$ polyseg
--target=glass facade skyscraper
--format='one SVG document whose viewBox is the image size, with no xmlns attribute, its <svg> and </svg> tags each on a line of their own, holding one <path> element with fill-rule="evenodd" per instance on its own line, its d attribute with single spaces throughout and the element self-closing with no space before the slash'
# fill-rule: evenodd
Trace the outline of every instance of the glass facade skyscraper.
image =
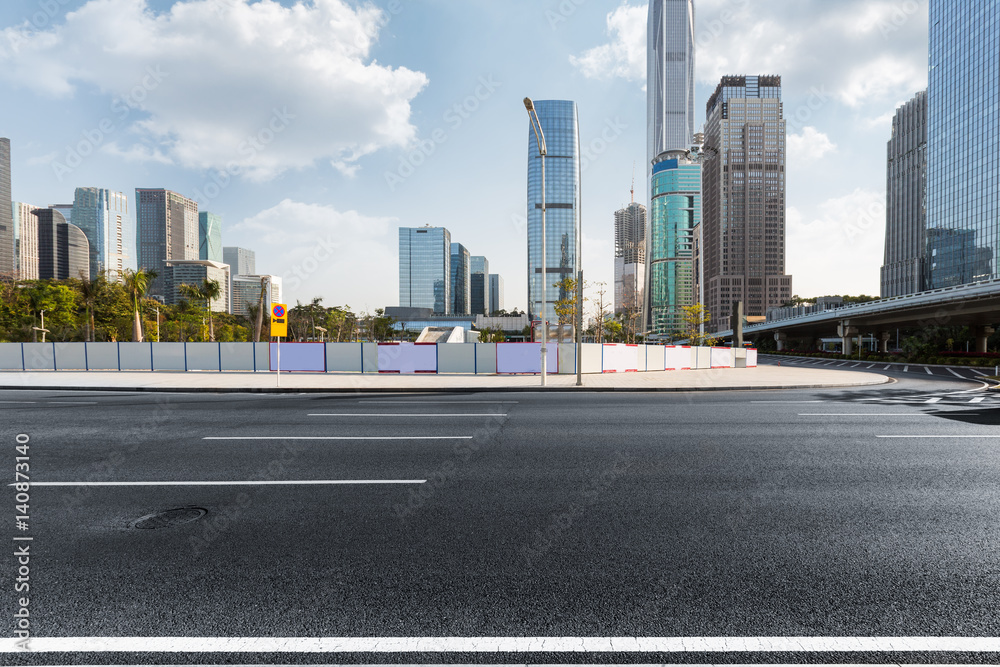
<svg viewBox="0 0 1000 667">
<path fill-rule="evenodd" d="M 545 139 L 548 153 L 545 159 L 546 181 L 546 282 L 544 298 L 541 277 L 542 258 L 541 211 L 542 190 L 541 164 L 536 137 L 529 124 L 527 196 L 528 240 L 528 313 L 531 320 L 541 320 L 543 301 L 547 322 L 559 322 L 554 308 L 557 301 L 573 297 L 557 285 L 566 278 L 577 278 L 579 267 L 577 252 L 577 233 L 580 217 L 580 177 L 581 171 L 578 115 L 576 102 L 557 100 L 533 101 Z"/>
<path fill-rule="evenodd" d="M 997 278 L 1000 247 L 1000 3 L 996 0 L 930 0 L 930 22 L 927 151 L 927 256 L 925 262 L 928 290 Z"/>
<path fill-rule="evenodd" d="M 647 45 L 647 175 L 654 160 L 665 151 L 690 148 L 695 132 L 695 96 L 694 77 L 695 59 L 694 0 L 650 0 L 648 4 Z"/>
<path fill-rule="evenodd" d="M 683 332 L 683 308 L 696 303 L 694 266 L 693 239 L 694 230 L 701 223 L 701 204 L 702 170 L 698 162 L 689 158 L 686 151 L 669 151 L 662 154 L 653 164 L 651 183 L 652 206 L 649 223 L 653 242 L 647 254 L 649 271 L 649 330 L 660 336 L 677 336 Z"/>
<path fill-rule="evenodd" d="M 198 207 L 196 202 L 171 191 L 163 189 L 136 189 L 137 245 L 138 266 L 143 269 L 156 271 L 158 275 L 150 285 L 149 295 L 167 298 L 165 275 L 167 260 L 190 261 L 199 259 Z"/>
<path fill-rule="evenodd" d="M 711 332 L 728 329 L 734 302 L 741 301 L 748 321 L 762 321 L 769 309 L 782 306 L 791 298 L 792 277 L 785 274 L 786 200 L 785 150 L 786 146 L 786 128 L 781 97 L 781 78 L 777 76 L 725 76 L 706 106 L 705 149 L 706 156 L 703 166 L 703 220 L 701 228 L 700 256 L 705 306 L 710 316 L 706 331 Z"/>
<path fill-rule="evenodd" d="M 207 211 L 199 211 L 199 259 L 217 262 L 223 262 L 223 253 L 221 228 L 222 224 L 221 216 Z"/>
<path fill-rule="evenodd" d="M 444 315 L 451 314 L 451 235 L 447 229 L 427 226 L 419 228 L 399 228 L 399 307 L 429 308 L 436 314 Z"/>
<path fill-rule="evenodd" d="M 917 293 L 924 290 L 924 259 L 926 255 L 926 198 L 927 96 L 924 90 L 898 109 L 893 119 L 892 134 L 887 149 L 886 229 L 884 262 L 881 272 L 881 297 L 886 298 Z"/>
<path fill-rule="evenodd" d="M 637 315 L 642 309 L 645 290 L 647 209 L 643 205 L 633 201 L 626 207 L 615 212 L 615 237 L 614 296 L 615 312 Z"/>
<path fill-rule="evenodd" d="M 10 140 L 6 138 L 0 138 L 0 276 L 13 276 L 16 270 L 16 263 L 14 251 L 14 233 L 13 206 L 11 184 L 11 155 Z"/>
<path fill-rule="evenodd" d="M 131 214 L 127 196 L 119 192 L 93 187 L 76 188 L 71 223 L 80 228 L 88 238 L 90 252 L 90 279 L 103 274 L 111 282 L 121 282 L 126 269 L 136 270 L 135 222 Z"/>
<path fill-rule="evenodd" d="M 498 274 L 489 274 L 489 281 L 490 285 L 489 289 L 490 303 L 489 311 L 491 315 L 505 309 L 504 290 L 504 282 L 502 277 Z"/>
<path fill-rule="evenodd" d="M 450 247 L 451 257 L 450 272 L 452 303 L 451 314 L 458 315 L 466 315 L 471 313 L 471 255 L 464 245 L 453 242 Z"/>
<path fill-rule="evenodd" d="M 489 262 L 485 256 L 472 256 L 471 259 L 471 313 L 476 314 L 489 315 L 490 294 L 489 267 Z"/>
</svg>

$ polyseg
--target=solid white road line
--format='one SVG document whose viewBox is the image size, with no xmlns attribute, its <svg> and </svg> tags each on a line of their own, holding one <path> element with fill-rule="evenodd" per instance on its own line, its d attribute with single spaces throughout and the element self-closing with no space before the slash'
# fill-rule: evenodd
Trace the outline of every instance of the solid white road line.
<svg viewBox="0 0 1000 667">
<path fill-rule="evenodd" d="M 738 653 L 917 652 L 1000 652 L 1000 637 L 618 637 L 40 637 L 34 636 L 28 642 L 31 652 L 240 653 L 604 653 Z M 0 652 L 9 653 L 19 651 L 16 638 L 3 638 L 0 642 Z"/>
<path fill-rule="evenodd" d="M 421 404 L 425 405 L 438 404 L 516 404 L 520 401 L 499 401 L 477 400 L 456 400 L 452 401 L 448 400 L 360 400 L 359 403 L 364 404 Z"/>
<path fill-rule="evenodd" d="M 422 418 L 445 417 L 506 417 L 507 413 L 472 413 L 436 414 L 400 413 L 395 414 L 373 413 L 311 413 L 306 416 L 315 417 L 413 417 Z"/>
<path fill-rule="evenodd" d="M 870 369 L 875 367 L 875 364 L 871 364 L 866 368 Z"/>
<path fill-rule="evenodd" d="M 891 369 L 891 365 L 886 365 L 883 370 L 889 370 Z"/>
<path fill-rule="evenodd" d="M 937 416 L 948 413 L 940 411 L 931 413 L 801 413 L 797 416 L 818 416 L 833 417 L 837 416 L 852 417 L 918 417 Z M 979 413 L 973 413 L 961 411 L 956 411 L 963 415 L 976 415 Z"/>
<path fill-rule="evenodd" d="M 0 401 L 0 404 L 33 404 L 37 403 L 37 401 Z"/>
<path fill-rule="evenodd" d="M 940 402 L 943 399 L 936 397 L 935 398 L 931 398 L 926 401 L 927 404 L 932 404 Z"/>
<path fill-rule="evenodd" d="M 751 401 L 751 403 L 756 404 L 808 404 L 823 403 L 827 401 L 815 400 L 803 400 L 801 401 Z"/>
<path fill-rule="evenodd" d="M 312 485 L 374 485 L 397 484 L 424 484 L 427 480 L 312 480 L 272 481 L 158 481 L 122 482 L 30 482 L 30 486 L 57 487 L 124 487 L 147 486 L 250 486 L 263 485 L 267 486 Z M 12 483 L 7 486 L 16 485 Z"/>
<path fill-rule="evenodd" d="M 950 368 L 945 369 L 947 370 L 955 376 L 960 378 L 963 379 L 968 379 Z"/>
<path fill-rule="evenodd" d="M 903 372 L 908 372 L 909 370 L 909 366 L 905 366 L 903 370 Z"/>
<path fill-rule="evenodd" d="M 383 440 L 464 440 L 473 439 L 474 436 L 227 436 L 223 437 L 203 437 L 202 440 L 318 440 L 322 441 L 329 440 L 372 440 L 376 441 Z"/>
<path fill-rule="evenodd" d="M 911 439 L 920 438 L 943 439 L 965 439 L 984 438 L 991 439 L 1000 438 L 1000 435 L 880 435 L 876 438 L 889 439 Z"/>
<path fill-rule="evenodd" d="M 979 397 L 971 400 L 970 403 L 980 403 L 984 401 L 986 397 Z"/>
<path fill-rule="evenodd" d="M 93 402 L 66 401 L 49 401 L 48 404 L 55 405 L 95 405 L 99 403 L 95 401 Z"/>
<path fill-rule="evenodd" d="M 933 375 L 933 374 L 930 368 L 926 367 L 925 366 L 925 371 L 926 371 L 928 375 Z"/>
</svg>

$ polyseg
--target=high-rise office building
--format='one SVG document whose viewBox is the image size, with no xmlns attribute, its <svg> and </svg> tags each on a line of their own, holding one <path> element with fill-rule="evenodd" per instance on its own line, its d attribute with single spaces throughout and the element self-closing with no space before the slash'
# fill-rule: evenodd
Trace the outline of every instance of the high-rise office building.
<svg viewBox="0 0 1000 667">
<path fill-rule="evenodd" d="M 695 57 L 694 0 L 651 0 L 648 5 L 647 40 L 647 134 L 648 138 L 646 172 L 649 176 L 653 160 L 665 151 L 690 148 L 695 132 L 695 92 L 694 79 Z"/>
<path fill-rule="evenodd" d="M 971 2 L 964 0 L 930 0 L 930 18 L 927 151 L 927 256 L 925 261 L 926 289 L 933 289 L 997 278 L 1000 246 L 1000 116 L 997 110 L 1000 97 L 1000 58 L 997 53 L 1000 36 L 1000 1 Z M 936 246 L 930 242 L 932 230 L 942 238 L 962 239 L 961 243 L 948 242 Z"/>
<path fill-rule="evenodd" d="M 490 305 L 489 310 L 491 315 L 505 309 L 504 298 L 504 282 L 502 277 L 498 274 L 489 274 L 490 290 L 489 296 L 490 298 Z"/>
<path fill-rule="evenodd" d="M 0 276 L 13 276 L 16 270 L 16 261 L 14 251 L 14 235 L 13 206 L 11 184 L 11 147 L 9 139 L 0 137 Z"/>
<path fill-rule="evenodd" d="M 53 204 L 48 207 L 60 213 L 63 217 L 65 221 L 74 225 L 72 217 L 74 204 Z"/>
<path fill-rule="evenodd" d="M 75 279 L 89 276 L 90 264 L 89 242 L 84 232 L 74 225 L 66 222 L 63 216 L 52 208 L 37 209 L 34 213 L 38 221 L 39 279 L 54 279 L 58 280 Z"/>
<path fill-rule="evenodd" d="M 451 234 L 446 228 L 427 226 L 419 228 L 399 228 L 399 307 L 422 308 L 431 308 L 434 314 L 451 314 Z"/>
<path fill-rule="evenodd" d="M 892 124 L 892 136 L 888 143 L 885 246 L 884 263 L 881 270 L 881 296 L 885 298 L 917 293 L 924 290 L 924 260 L 926 256 L 926 215 L 927 119 L 927 94 L 924 90 L 896 111 Z"/>
<path fill-rule="evenodd" d="M 16 280 L 35 280 L 39 279 L 38 219 L 35 214 L 40 208 L 19 202 L 13 202 L 13 213 L 15 269 Z"/>
<path fill-rule="evenodd" d="M 282 303 L 281 292 L 282 281 L 280 277 L 267 275 L 231 275 L 231 283 L 233 287 L 230 296 L 231 313 L 237 315 L 250 316 L 250 306 L 256 307 L 260 301 L 262 279 L 266 281 L 265 285 L 264 306 L 266 317 L 272 303 Z"/>
<path fill-rule="evenodd" d="M 645 289 L 647 208 L 633 201 L 626 207 L 615 212 L 615 248 L 614 303 L 615 312 L 636 314 L 641 311 Z"/>
<path fill-rule="evenodd" d="M 489 275 L 489 262 L 485 256 L 471 256 L 471 314 L 476 315 L 480 314 L 485 315 L 489 315 L 490 296 L 489 293 L 490 286 Z"/>
<path fill-rule="evenodd" d="M 231 270 L 234 275 L 256 275 L 255 253 L 253 250 L 231 246 L 223 247 L 222 254 L 223 257 L 222 262 L 230 266 Z"/>
<path fill-rule="evenodd" d="M 223 252 L 221 228 L 222 224 L 221 216 L 207 211 L 199 211 L 199 259 L 223 263 Z"/>
<path fill-rule="evenodd" d="M 451 255 L 450 266 L 450 272 L 452 303 L 451 314 L 458 315 L 467 315 L 471 313 L 471 255 L 463 244 L 452 242 L 450 248 Z"/>
<path fill-rule="evenodd" d="M 707 105 L 703 175 L 703 210 L 701 242 L 704 300 L 711 319 L 706 330 L 711 332 L 728 329 L 733 302 L 742 301 L 748 321 L 762 321 L 769 309 L 782 306 L 791 298 L 792 278 L 785 274 L 785 216 L 786 194 L 785 154 L 786 130 L 781 98 L 781 78 L 777 76 L 728 76 L 723 78 Z"/>
<path fill-rule="evenodd" d="M 649 292 L 646 325 L 648 330 L 659 336 L 677 337 L 684 332 L 684 308 L 695 304 L 697 300 L 694 254 L 694 233 L 701 221 L 702 200 L 702 171 L 700 163 L 684 150 L 672 150 L 662 154 L 654 161 L 651 180 L 652 206 L 649 218 L 650 236 L 654 241 L 647 254 L 649 276 L 647 283 Z"/>
<path fill-rule="evenodd" d="M 121 193 L 94 187 L 76 188 L 71 223 L 82 230 L 88 239 L 90 251 L 90 279 L 103 274 L 111 282 L 121 282 L 127 269 L 135 270 L 137 265 L 134 232 L 135 224 L 131 214 L 127 196 Z"/>
<path fill-rule="evenodd" d="M 164 277 L 165 291 L 165 302 L 169 305 L 177 305 L 180 301 L 189 299 L 183 292 L 181 286 L 186 284 L 191 286 L 200 287 L 208 280 L 218 281 L 220 288 L 220 296 L 211 303 L 211 311 L 228 313 L 230 309 L 230 267 L 222 263 L 197 259 L 195 260 L 166 260 L 165 265 Z"/>
<path fill-rule="evenodd" d="M 136 189 L 136 201 L 138 265 L 142 269 L 156 271 L 158 275 L 152 283 L 149 292 L 151 296 L 167 297 L 165 277 L 167 260 L 189 261 L 199 259 L 198 208 L 196 202 L 166 189 Z"/>
<path fill-rule="evenodd" d="M 577 233 L 580 219 L 580 178 L 581 170 L 578 116 L 576 102 L 557 100 L 534 101 L 534 106 L 546 141 L 547 153 L 545 160 L 546 182 L 546 283 L 544 292 L 541 278 L 542 256 L 541 216 L 542 193 L 541 164 L 536 137 L 529 124 L 527 198 L 528 240 L 528 313 L 531 320 L 540 320 L 544 304 L 545 320 L 558 323 L 555 307 L 556 302 L 573 297 L 560 284 L 564 279 L 578 277 L 579 266 Z"/>
</svg>

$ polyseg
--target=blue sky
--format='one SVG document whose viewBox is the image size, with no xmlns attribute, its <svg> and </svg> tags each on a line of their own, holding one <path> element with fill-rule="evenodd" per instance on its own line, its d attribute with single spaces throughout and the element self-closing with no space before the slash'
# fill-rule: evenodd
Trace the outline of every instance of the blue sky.
<svg viewBox="0 0 1000 667">
<path fill-rule="evenodd" d="M 106 187 L 132 194 L 136 187 L 166 187 L 195 198 L 202 209 L 223 215 L 223 243 L 255 249 L 258 271 L 284 275 L 288 301 L 322 296 L 325 303 L 369 311 L 398 302 L 397 226 L 444 225 L 474 254 L 483 254 L 506 281 L 507 308 L 526 304 L 525 178 L 528 124 L 522 98 L 576 100 L 586 161 L 583 184 L 584 270 L 590 282 L 613 282 L 613 212 L 628 202 L 634 163 L 637 201 L 645 200 L 645 3 L 574 0 L 375 0 L 369 4 L 339 0 L 6 0 L 0 4 L 0 135 L 12 138 L 14 199 L 37 205 L 70 202 L 75 186 Z M 799 295 L 877 292 L 884 233 L 885 148 L 894 109 L 926 85 L 927 0 L 696 0 L 699 125 L 707 99 L 723 74 L 781 74 L 788 125 L 788 267 Z"/>
</svg>

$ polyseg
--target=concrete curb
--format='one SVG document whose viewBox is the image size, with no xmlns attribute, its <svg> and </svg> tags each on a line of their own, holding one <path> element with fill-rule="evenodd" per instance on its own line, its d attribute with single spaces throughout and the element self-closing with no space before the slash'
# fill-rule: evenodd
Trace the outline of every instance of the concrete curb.
<svg viewBox="0 0 1000 667">
<path fill-rule="evenodd" d="M 580 392 L 589 393 L 673 393 L 739 391 L 770 391 L 779 390 L 852 388 L 892 384 L 897 381 L 889 377 L 879 381 L 844 384 L 815 384 L 760 386 L 707 387 L 578 387 L 574 386 L 554 387 L 451 387 L 435 388 L 431 387 L 409 388 L 372 387 L 358 388 L 318 387 L 296 388 L 261 387 L 196 387 L 192 388 L 170 387 L 93 387 L 71 386 L 39 386 L 27 388 L 22 386 L 0 386 L 0 391 L 77 391 L 147 393 L 283 394 L 391 394 L 508 393 L 521 392 L 554 393 Z"/>
</svg>

